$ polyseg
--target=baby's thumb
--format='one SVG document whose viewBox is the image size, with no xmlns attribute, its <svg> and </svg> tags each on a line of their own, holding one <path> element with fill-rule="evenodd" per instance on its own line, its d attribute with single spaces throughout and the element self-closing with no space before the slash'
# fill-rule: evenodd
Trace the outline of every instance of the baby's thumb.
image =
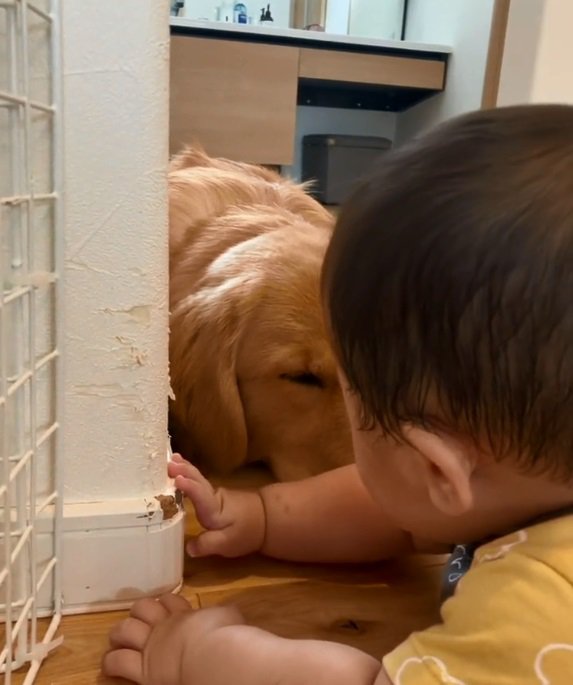
<svg viewBox="0 0 573 685">
<path fill-rule="evenodd" d="M 237 556 L 241 553 L 234 553 L 232 548 L 233 546 L 229 534 L 229 528 L 217 530 L 211 530 L 204 532 L 198 536 L 189 540 L 186 546 L 187 553 L 193 558 L 217 555 L 227 557 Z"/>
</svg>

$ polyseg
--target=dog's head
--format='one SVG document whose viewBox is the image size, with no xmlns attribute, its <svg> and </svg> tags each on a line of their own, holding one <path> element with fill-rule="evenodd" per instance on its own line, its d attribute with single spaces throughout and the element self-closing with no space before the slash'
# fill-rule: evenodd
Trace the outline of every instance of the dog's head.
<svg viewBox="0 0 573 685">
<path fill-rule="evenodd" d="M 200 237 L 192 236 L 192 245 L 179 244 L 171 262 L 171 377 L 176 398 L 172 410 L 179 425 L 184 427 L 203 463 L 223 472 L 232 470 L 248 461 L 266 461 L 280 480 L 298 479 L 348 463 L 352 456 L 349 429 L 336 372 L 336 363 L 327 338 L 320 302 L 320 269 L 331 230 L 314 225 L 278 206 L 254 205 L 227 211 L 203 224 Z"/>
</svg>

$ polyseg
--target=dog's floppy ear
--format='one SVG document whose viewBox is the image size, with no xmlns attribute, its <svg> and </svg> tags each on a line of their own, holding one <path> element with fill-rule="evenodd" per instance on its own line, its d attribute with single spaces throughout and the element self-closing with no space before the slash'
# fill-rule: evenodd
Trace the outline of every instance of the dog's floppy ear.
<svg viewBox="0 0 573 685">
<path fill-rule="evenodd" d="M 188 145 L 184 147 L 170 159 L 169 166 L 169 172 L 178 171 L 186 168 L 195 167 L 208 167 L 212 166 L 211 159 L 207 154 L 202 146 L 195 141 L 192 145 Z"/>
<path fill-rule="evenodd" d="M 174 308 L 171 315 L 170 362 L 175 398 L 172 407 L 176 420 L 190 437 L 193 451 L 205 465 L 221 473 L 229 473 L 245 463 L 247 454 L 247 433 L 236 373 L 237 350 L 245 317 L 241 315 L 241 289 L 201 286 L 193 293 L 183 298 Z"/>
</svg>

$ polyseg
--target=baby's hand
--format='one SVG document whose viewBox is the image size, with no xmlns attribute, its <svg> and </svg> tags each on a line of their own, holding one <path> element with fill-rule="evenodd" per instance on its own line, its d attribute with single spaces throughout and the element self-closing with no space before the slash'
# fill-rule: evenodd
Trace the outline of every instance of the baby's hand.
<svg viewBox="0 0 573 685">
<path fill-rule="evenodd" d="M 115 626 L 110 633 L 110 650 L 103 659 L 102 670 L 105 675 L 112 677 L 120 677 L 140 685 L 180 685 L 184 682 L 209 683 L 209 677 L 204 673 L 209 666 L 208 660 L 202 664 L 200 657 L 211 642 L 213 634 L 219 629 L 244 624 L 241 615 L 234 609 L 221 607 L 194 612 L 183 597 L 168 594 L 158 600 L 148 599 L 139 600 L 132 607 L 130 617 Z"/>
<path fill-rule="evenodd" d="M 190 555 L 197 557 L 213 555 L 228 557 L 236 557 L 246 555 L 260 550 L 263 546 L 265 533 L 265 513 L 262 500 L 257 492 L 239 491 L 223 489 L 214 489 L 200 471 L 176 453 L 168 467 L 168 475 L 175 480 L 175 486 L 190 499 L 195 509 L 198 521 L 207 530 L 189 542 L 186 549 Z"/>
</svg>

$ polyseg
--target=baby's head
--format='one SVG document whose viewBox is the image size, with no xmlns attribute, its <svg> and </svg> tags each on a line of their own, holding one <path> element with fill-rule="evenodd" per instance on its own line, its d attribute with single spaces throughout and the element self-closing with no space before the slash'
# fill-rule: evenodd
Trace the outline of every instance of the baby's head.
<svg viewBox="0 0 573 685">
<path fill-rule="evenodd" d="M 370 490 L 400 525 L 420 537 L 442 542 L 460 542 L 502 532 L 547 512 L 573 503 L 573 106 L 524 106 L 473 113 L 444 124 L 423 137 L 385 156 L 367 180 L 358 188 L 340 214 L 323 270 L 323 291 L 326 311 L 345 386 L 358 466 Z"/>
</svg>

